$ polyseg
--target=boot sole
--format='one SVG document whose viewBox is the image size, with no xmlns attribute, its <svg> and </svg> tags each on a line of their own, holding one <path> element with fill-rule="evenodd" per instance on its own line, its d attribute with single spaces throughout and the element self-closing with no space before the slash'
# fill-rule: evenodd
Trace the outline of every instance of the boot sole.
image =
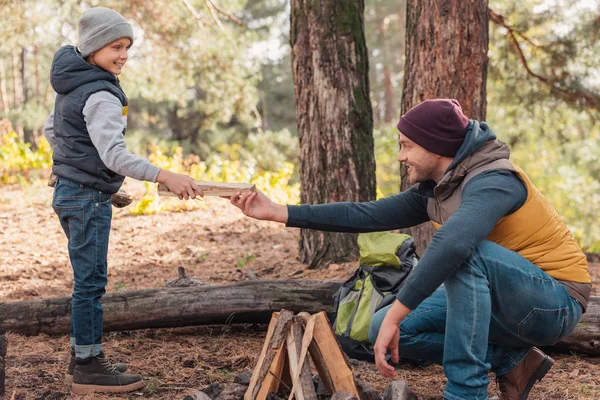
<svg viewBox="0 0 600 400">
<path fill-rule="evenodd" d="M 553 359 L 546 355 L 544 359 L 540 365 L 537 369 L 532 375 L 521 396 L 519 400 L 527 400 L 529 393 L 534 385 L 539 381 L 541 381 L 544 377 L 549 371 L 552 367 L 555 362 Z"/>
<path fill-rule="evenodd" d="M 73 383 L 71 389 L 72 394 L 80 394 L 103 393 L 118 393 L 129 392 L 141 388 L 145 385 L 143 381 L 139 381 L 137 382 L 123 386 L 112 386 L 92 385 L 88 385 Z"/>
</svg>

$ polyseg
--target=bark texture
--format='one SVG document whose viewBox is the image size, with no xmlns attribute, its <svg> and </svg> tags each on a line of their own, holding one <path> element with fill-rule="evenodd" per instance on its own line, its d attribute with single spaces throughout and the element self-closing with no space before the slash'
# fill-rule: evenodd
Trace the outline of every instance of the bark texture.
<svg viewBox="0 0 600 400">
<path fill-rule="evenodd" d="M 368 57 L 364 32 L 364 0 L 323 0 L 316 2 L 305 0 L 292 0 L 291 5 L 291 18 L 290 39 L 292 51 L 292 63 L 295 86 L 296 110 L 300 147 L 301 203 L 306 204 L 316 204 L 346 201 L 372 201 L 376 195 L 373 131 L 373 115 L 369 94 L 368 71 Z M 311 268 L 317 268 L 331 263 L 355 258 L 358 254 L 355 234 L 330 233 L 302 230 L 299 246 L 300 259 Z"/>
<path fill-rule="evenodd" d="M 486 111 L 486 85 L 488 61 L 488 1 L 434 0 L 408 0 L 407 5 L 406 32 L 406 53 L 405 70 L 401 112 L 403 114 L 424 100 L 436 98 L 453 98 L 458 100 L 469 119 L 485 120 Z M 430 241 L 434 231 L 430 223 L 426 223 L 406 230 L 415 240 L 419 254 L 423 254 L 425 248 Z M 405 190 L 410 186 L 404 165 L 401 166 L 401 189 Z"/>
</svg>

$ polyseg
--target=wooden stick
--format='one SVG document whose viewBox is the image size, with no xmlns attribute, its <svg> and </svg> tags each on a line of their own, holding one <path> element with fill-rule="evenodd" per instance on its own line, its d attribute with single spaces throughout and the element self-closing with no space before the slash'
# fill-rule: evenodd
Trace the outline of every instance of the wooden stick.
<svg viewBox="0 0 600 400">
<path fill-rule="evenodd" d="M 299 381 L 299 376 L 304 366 L 307 356 L 308 349 L 313 340 L 314 329 L 315 325 L 315 319 L 311 316 L 308 320 L 306 324 L 306 328 L 302 340 L 302 346 L 300 351 L 299 362 L 296 374 L 293 377 L 293 384 L 291 392 L 288 400 L 290 400 L 294 397 L 298 381 Z"/>
<path fill-rule="evenodd" d="M 265 400 L 269 392 L 276 392 L 279 386 L 281 373 L 284 367 L 285 355 L 286 348 L 285 343 L 289 329 L 290 323 L 293 317 L 293 313 L 287 309 L 273 315 L 261 354 L 253 373 L 248 389 L 244 396 L 244 400 Z"/>
<path fill-rule="evenodd" d="M 289 369 L 291 377 L 299 376 L 299 385 L 292 381 L 292 387 L 296 387 L 295 395 L 297 400 L 315 400 L 317 399 L 315 390 L 311 375 L 310 366 L 305 360 L 300 361 L 300 354 L 302 350 L 302 340 L 304 333 L 304 329 L 300 319 L 302 318 L 295 316 L 287 338 L 287 346 L 289 361 Z M 300 369 L 300 364 L 302 365 Z"/>
<path fill-rule="evenodd" d="M 254 184 L 242 183 L 228 183 L 206 182 L 199 182 L 201 181 L 195 183 L 197 183 L 203 191 L 205 196 L 231 196 L 237 192 L 245 193 L 246 191 L 256 192 L 256 187 Z M 163 184 L 158 184 L 158 192 L 160 196 L 163 196 L 178 197 L 173 193 Z"/>
<path fill-rule="evenodd" d="M 344 354 L 339 345 L 330 324 L 325 312 L 321 312 L 312 316 L 315 320 L 314 337 L 314 341 L 319 351 L 319 354 L 310 354 L 320 375 L 325 383 L 324 375 L 328 375 L 319 369 L 319 364 L 329 375 L 333 384 L 333 393 L 338 392 L 347 392 L 355 395 L 360 398 L 354 379 L 353 373 Z M 318 361 L 316 359 L 319 355 L 323 358 Z"/>
<path fill-rule="evenodd" d="M 336 392 L 331 376 L 328 370 L 323 356 L 316 342 L 312 341 L 309 346 L 309 350 L 311 358 L 324 385 L 328 393 L 332 395 Z M 312 319 L 313 321 L 313 327 L 314 325 L 314 318 L 309 313 L 305 312 L 301 312 L 297 315 L 302 322 L 305 327 L 306 327 L 309 320 Z"/>
</svg>

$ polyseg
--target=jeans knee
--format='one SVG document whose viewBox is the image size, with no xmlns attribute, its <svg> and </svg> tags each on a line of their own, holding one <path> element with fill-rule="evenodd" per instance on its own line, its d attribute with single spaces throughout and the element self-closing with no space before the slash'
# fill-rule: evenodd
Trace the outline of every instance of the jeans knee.
<svg viewBox="0 0 600 400">
<path fill-rule="evenodd" d="M 92 285 L 80 284 L 75 284 L 73 294 L 73 298 L 78 299 L 92 299 L 92 300 L 101 298 L 106 292 L 105 286 Z"/>
</svg>

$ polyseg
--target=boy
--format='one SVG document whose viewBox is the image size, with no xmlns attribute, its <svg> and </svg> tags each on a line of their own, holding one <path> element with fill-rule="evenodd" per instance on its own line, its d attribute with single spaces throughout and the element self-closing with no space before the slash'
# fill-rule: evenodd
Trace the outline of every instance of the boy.
<svg viewBox="0 0 600 400">
<path fill-rule="evenodd" d="M 117 79 L 128 58 L 127 52 L 133 42 L 133 31 L 131 25 L 117 11 L 97 6 L 86 11 L 78 21 L 79 47 L 64 46 L 57 51 L 52 64 L 51 83 L 57 94 L 55 106 L 45 125 L 45 134 L 53 150 L 53 172 L 57 177 L 53 200 L 53 206 L 68 240 L 69 255 L 74 274 L 74 289 L 72 299 L 71 332 L 71 360 L 68 376 L 72 373 L 72 393 L 77 394 L 97 392 L 125 392 L 138 389 L 144 385 L 140 375 L 123 373 L 127 368 L 121 364 L 112 364 L 102 351 L 103 313 L 100 299 L 104 294 L 107 281 L 107 252 L 112 214 L 111 195 L 118 192 L 126 175 L 139 180 L 163 183 L 181 199 L 195 198 L 197 194 L 203 197 L 203 193 L 191 177 L 163 170 L 131 154 L 126 148 L 123 136 L 126 130 L 127 98 Z"/>
</svg>

